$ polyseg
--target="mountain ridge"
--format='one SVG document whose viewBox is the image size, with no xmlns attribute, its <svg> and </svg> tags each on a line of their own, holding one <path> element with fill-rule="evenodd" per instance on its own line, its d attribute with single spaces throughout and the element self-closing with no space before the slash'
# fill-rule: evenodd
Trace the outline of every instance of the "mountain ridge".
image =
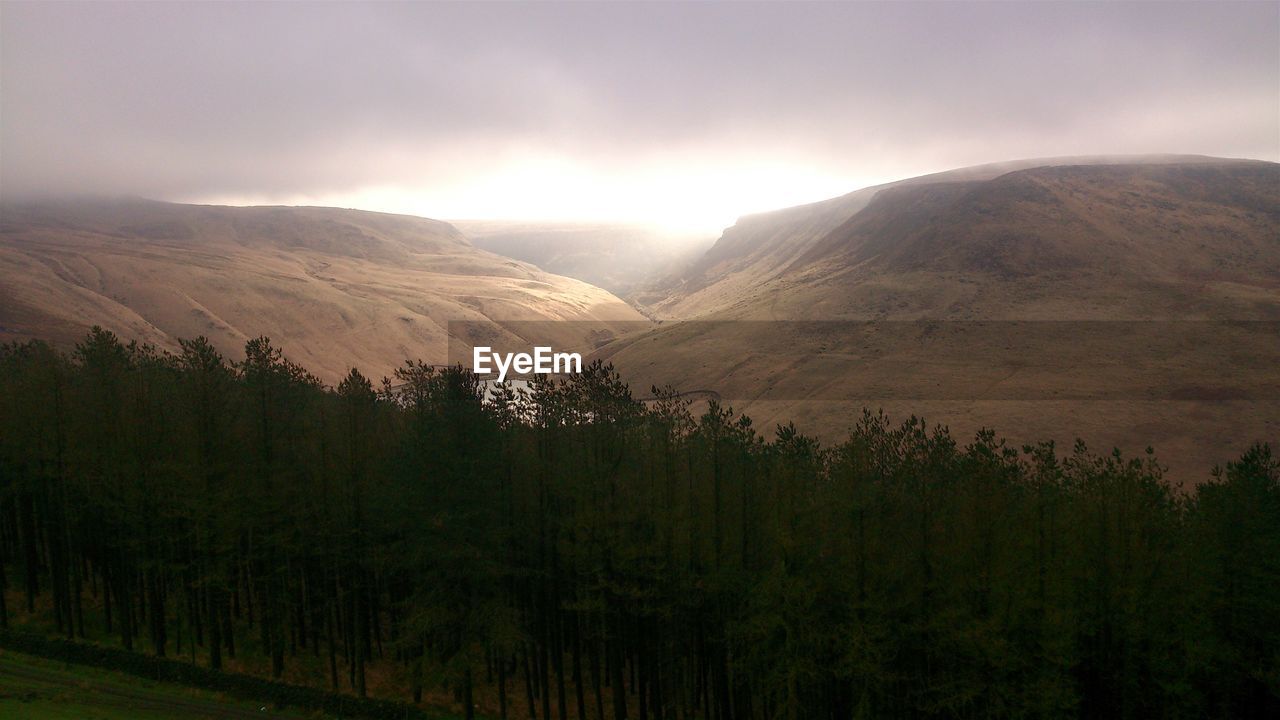
<svg viewBox="0 0 1280 720">
<path fill-rule="evenodd" d="M 734 226 L 703 259 L 698 282 L 685 282 L 656 306 L 663 322 L 651 331 L 625 337 L 600 351 L 635 388 L 670 383 L 713 391 L 765 428 L 789 422 L 828 441 L 839 441 L 861 407 L 880 408 L 897 416 L 922 415 L 967 435 L 987 426 L 1005 430 L 1015 443 L 1051 438 L 1068 447 L 1078 438 L 1101 447 L 1155 447 L 1180 480 L 1228 459 L 1235 448 L 1280 434 L 1280 377 L 1266 371 L 1280 362 L 1280 164 L 1198 158 L 1179 163 L 1164 156 L 1153 162 L 1036 164 L 1032 167 L 985 166 L 953 172 L 940 182 L 907 181 L 856 191 L 817 209 L 806 206 Z M 834 214 L 861 205 L 838 224 Z"/>
<path fill-rule="evenodd" d="M 1153 156 L 1094 156 L 1043 158 L 994 163 L 945 171 L 864 188 L 824 201 L 746 216 L 725 231 L 715 245 L 677 277 L 670 277 L 658 288 L 650 288 L 645 298 L 651 312 L 664 319 L 688 319 L 726 310 L 742 296 L 754 293 L 759 286 L 796 267 L 813 246 L 846 223 L 852 222 L 880 193 L 924 185 L 938 185 L 993 180 L 1010 173 L 1044 167 L 1129 165 L 1150 166 L 1173 165 L 1196 166 L 1204 165 L 1277 166 L 1263 161 L 1227 159 L 1193 155 L 1157 155 Z"/>
</svg>

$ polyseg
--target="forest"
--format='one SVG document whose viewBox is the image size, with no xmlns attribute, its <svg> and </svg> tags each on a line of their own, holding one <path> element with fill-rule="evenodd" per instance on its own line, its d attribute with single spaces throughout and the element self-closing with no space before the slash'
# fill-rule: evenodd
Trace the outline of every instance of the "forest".
<svg viewBox="0 0 1280 720">
<path fill-rule="evenodd" d="M 849 718 L 1236 718 L 1280 716 L 1280 462 L 1266 444 L 1255 445 L 1187 491 L 1171 486 L 1151 450 L 1135 456 L 1042 444 L 1014 448 L 990 430 L 964 440 L 917 417 L 898 421 L 851 406 L 847 439 L 827 448 L 789 425 L 764 430 L 716 401 L 696 410 L 669 387 L 641 403 L 610 366 L 595 363 L 567 378 L 534 380 L 530 391 L 488 386 L 468 371 L 410 362 L 377 385 L 354 370 L 336 387 L 327 387 L 263 337 L 247 342 L 244 361 L 229 361 L 201 337 L 172 353 L 129 343 L 97 327 L 69 353 L 36 341 L 0 347 L 0 623 L 222 669 L 414 703 L 439 699 L 469 717 L 618 720 L 831 720 Z"/>
</svg>

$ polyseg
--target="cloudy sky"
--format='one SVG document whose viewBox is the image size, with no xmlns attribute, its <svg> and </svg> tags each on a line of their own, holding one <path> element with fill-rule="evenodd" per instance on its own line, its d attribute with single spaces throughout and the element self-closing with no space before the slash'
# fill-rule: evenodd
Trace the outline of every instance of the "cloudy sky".
<svg viewBox="0 0 1280 720">
<path fill-rule="evenodd" d="M 714 231 L 746 213 L 839 195 L 867 184 L 982 162 L 1058 155 L 1175 152 L 1280 160 L 1280 3 L 1100 4 L 1076 3 L 702 4 L 80 4 L 4 2 L 0 7 L 0 192 L 10 199 L 38 193 L 109 193 L 198 202 L 328 204 L 439 217 L 650 221 L 679 229 Z"/>
</svg>

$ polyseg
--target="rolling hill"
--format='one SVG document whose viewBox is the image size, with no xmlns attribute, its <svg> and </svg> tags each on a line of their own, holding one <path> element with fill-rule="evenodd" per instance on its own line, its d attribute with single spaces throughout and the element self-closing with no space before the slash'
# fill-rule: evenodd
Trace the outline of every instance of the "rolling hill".
<svg viewBox="0 0 1280 720">
<path fill-rule="evenodd" d="M 918 413 L 966 433 L 990 425 L 1020 441 L 1048 438 L 1139 450 L 1152 444 L 1176 472 L 1199 475 L 1253 441 L 1280 438 L 1280 166 L 1272 163 L 1171 157 L 1032 161 L 964 169 L 871 188 L 813 205 L 742 219 L 651 308 L 669 322 L 644 335 L 627 337 L 602 351 L 637 387 L 668 383 L 715 392 L 766 428 L 793 419 L 801 429 L 838 439 L 863 405 L 897 414 Z"/>
<path fill-rule="evenodd" d="M 292 358 L 328 382 L 337 380 L 353 365 L 377 379 L 409 359 L 445 362 L 449 321 L 478 321 L 589 320 L 609 329 L 644 320 L 636 311 L 605 290 L 477 249 L 451 224 L 420 218 L 332 208 L 194 206 L 133 199 L 85 200 L 2 205 L 0 218 L 0 341 L 40 337 L 65 345 L 78 341 L 94 323 L 126 337 L 173 350 L 177 339 L 204 335 L 230 357 L 240 357 L 246 339 L 267 334 Z M 586 348 L 593 341 L 565 322 L 555 339 L 559 349 Z"/>
<path fill-rule="evenodd" d="M 825 283 L 842 274 L 850 280 L 928 270 L 935 280 L 943 275 L 943 257 L 978 281 L 1005 280 L 982 266 L 998 235 L 1008 246 L 1000 251 L 1037 255 L 1054 250 L 1037 239 L 1046 232 L 1075 246 L 1076 258 L 1062 258 L 1076 271 L 1104 265 L 1092 252 L 1123 252 L 1113 241 L 1135 233 L 1140 239 L 1124 239 L 1119 242 L 1145 244 L 1141 257 L 1129 257 L 1130 265 L 1181 249 L 1165 245 L 1166 236 L 1204 244 L 1195 262 L 1212 264 L 1234 250 L 1214 246 L 1215 238 L 1232 231 L 1263 238 L 1274 228 L 1278 179 L 1276 164 L 1174 155 L 1164 156 L 1055 158 L 981 165 L 918 177 L 863 189 L 822 202 L 741 218 L 704 256 L 650 291 L 649 311 L 665 319 L 752 314 L 776 317 L 783 294 L 793 298 L 798 285 Z M 942 310 L 935 299 L 914 300 L 926 314 Z M 817 309 L 795 301 L 811 315 L 831 318 L 827 303 Z M 1227 217 L 1194 217 L 1199 210 L 1228 213 Z M 859 305 L 851 311 L 861 318 L 878 312 Z M 969 265 L 960 266 L 956 251 L 968 252 Z M 918 259 L 904 256 L 908 239 Z M 939 262 L 925 263 L 936 250 Z M 846 291 L 858 284 L 844 281 Z M 1235 216 L 1251 212 L 1261 217 Z"/>
<path fill-rule="evenodd" d="M 331 383 L 353 366 L 379 378 L 410 357 L 441 363 L 481 336 L 492 345 L 550 344 L 612 361 L 639 392 L 656 385 L 711 391 L 767 429 L 789 421 L 827 440 L 840 438 L 864 406 L 944 423 L 963 434 L 990 426 L 1021 442 L 1047 438 L 1139 450 L 1152 444 L 1178 477 L 1194 479 L 1252 442 L 1280 438 L 1280 434 L 1280 164 L 1182 156 L 1031 160 L 966 168 L 868 188 L 824 202 L 743 218 L 698 259 L 659 282 L 635 285 L 630 298 L 662 323 L 655 325 L 608 291 L 476 248 L 455 226 L 433 220 L 331 208 L 187 206 L 132 199 L 3 205 L 0 225 L 0 340 L 43 337 L 67 346 L 97 323 L 124 336 L 173 349 L 177 338 L 205 335 L 234 358 L 250 336 L 269 335 L 293 358 Z M 607 263 L 595 252 L 599 237 L 586 230 L 489 224 L 471 228 L 508 253 L 526 253 L 581 274 L 632 271 L 623 251 Z M 470 321 L 453 329 L 462 342 L 449 349 L 450 321 Z"/>
</svg>

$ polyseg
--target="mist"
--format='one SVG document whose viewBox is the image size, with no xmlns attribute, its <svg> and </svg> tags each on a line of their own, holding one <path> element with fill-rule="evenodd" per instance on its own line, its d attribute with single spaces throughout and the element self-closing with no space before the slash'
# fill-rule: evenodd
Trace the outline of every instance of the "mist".
<svg viewBox="0 0 1280 720">
<path fill-rule="evenodd" d="M 1280 6 L 1273 4 L 689 4 L 416 4 L 408 5 L 8 3 L 2 7 L 0 187 L 6 199 L 53 193 L 125 194 L 189 202 L 327 204 L 443 217 L 649 222 L 684 230 L 712 231 L 747 213 L 829 197 L 878 182 L 982 162 L 1057 155 L 1170 152 L 1280 160 Z"/>
</svg>

